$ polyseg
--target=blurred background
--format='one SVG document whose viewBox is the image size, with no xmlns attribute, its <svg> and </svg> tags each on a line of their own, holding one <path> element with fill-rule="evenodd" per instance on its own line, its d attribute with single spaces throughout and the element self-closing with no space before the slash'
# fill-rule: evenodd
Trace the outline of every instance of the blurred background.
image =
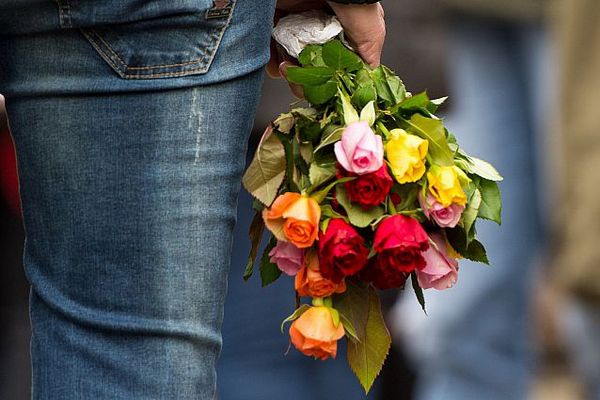
<svg viewBox="0 0 600 400">
<path fill-rule="evenodd" d="M 600 114 L 600 2 L 596 0 L 388 0 L 385 4 L 388 33 L 383 62 L 397 72 L 413 94 L 426 89 L 431 97 L 451 96 L 440 114 L 467 152 L 490 161 L 506 176 L 501 186 L 504 203 L 502 227 L 483 223 L 478 232 L 487 245 L 492 267 L 462 262 L 458 285 L 446 292 L 426 291 L 428 317 L 423 314 L 410 293 L 385 292 L 383 306 L 395 341 L 385 367 L 368 399 L 398 400 L 407 399 L 504 399 L 561 400 L 600 399 L 600 247 L 597 243 L 600 233 Z M 288 337 L 278 331 L 280 322 L 294 309 L 293 280 L 284 278 L 263 290 L 256 278 L 245 284 L 241 279 L 249 246 L 247 232 L 252 216 L 250 197 L 241 192 L 223 333 L 224 346 L 219 365 L 219 398 L 224 400 L 283 399 L 290 400 L 361 399 L 365 397 L 343 358 L 343 349 L 336 361 L 317 362 L 288 349 Z M 0 400 L 29 399 L 29 357 L 28 286 L 20 263 L 23 239 L 14 151 L 0 100 Z M 262 104 L 256 119 L 251 151 L 268 122 L 294 102 L 284 81 L 265 79 Z"/>
</svg>

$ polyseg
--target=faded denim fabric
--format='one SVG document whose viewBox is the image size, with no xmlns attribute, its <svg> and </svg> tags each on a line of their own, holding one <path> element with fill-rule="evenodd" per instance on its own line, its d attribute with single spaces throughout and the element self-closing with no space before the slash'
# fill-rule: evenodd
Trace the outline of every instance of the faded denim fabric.
<svg viewBox="0 0 600 400">
<path fill-rule="evenodd" d="M 238 193 L 248 139 L 263 77 L 261 69 L 267 59 L 274 2 L 249 0 L 225 1 L 197 0 L 162 1 L 4 0 L 0 4 L 0 93 L 4 93 L 17 151 L 27 240 L 24 261 L 31 285 L 33 393 L 34 399 L 213 399 L 216 385 L 215 365 L 221 346 L 221 327 Z"/>
</svg>

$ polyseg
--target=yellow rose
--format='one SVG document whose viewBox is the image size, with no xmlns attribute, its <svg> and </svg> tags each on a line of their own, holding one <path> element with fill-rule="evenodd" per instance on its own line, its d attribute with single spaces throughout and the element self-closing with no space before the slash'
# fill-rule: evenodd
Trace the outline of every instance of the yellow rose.
<svg viewBox="0 0 600 400">
<path fill-rule="evenodd" d="M 425 165 L 424 160 L 428 150 L 428 141 L 410 134 L 401 129 L 395 129 L 391 131 L 391 137 L 385 146 L 385 151 L 393 174 L 397 181 L 402 184 L 404 183 L 415 182 L 421 178 L 425 172 Z"/>
<path fill-rule="evenodd" d="M 461 180 L 468 179 L 456 166 L 432 166 L 427 174 L 427 178 L 429 183 L 429 190 L 434 197 L 445 207 L 449 207 L 452 203 L 465 206 L 467 202 L 467 198 L 461 186 Z"/>
</svg>

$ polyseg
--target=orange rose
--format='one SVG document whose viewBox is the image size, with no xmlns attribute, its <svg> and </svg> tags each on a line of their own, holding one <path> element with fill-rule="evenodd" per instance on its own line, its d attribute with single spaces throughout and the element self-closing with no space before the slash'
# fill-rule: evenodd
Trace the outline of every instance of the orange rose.
<svg viewBox="0 0 600 400">
<path fill-rule="evenodd" d="M 341 322 L 335 327 L 330 309 L 323 306 L 318 306 L 310 308 L 294 321 L 290 328 L 289 332 L 292 342 L 297 349 L 304 354 L 310 356 L 323 360 L 331 357 L 335 358 L 337 353 L 337 341 L 344 336 L 345 331 Z"/>
<path fill-rule="evenodd" d="M 279 240 L 287 241 L 299 248 L 307 248 L 312 246 L 318 235 L 318 227 L 321 214 L 320 208 L 317 202 L 312 198 L 300 195 L 299 193 L 288 192 L 281 195 L 275 200 L 270 209 L 263 210 L 263 218 L 266 226 L 274 235 Z"/>
<path fill-rule="evenodd" d="M 319 267 L 319 260 L 316 253 L 312 252 L 306 257 L 305 265 L 298 273 L 295 278 L 295 288 L 300 296 L 315 297 L 327 297 L 335 293 L 342 293 L 346 291 L 345 281 L 343 280 L 338 284 L 322 276 Z"/>
</svg>

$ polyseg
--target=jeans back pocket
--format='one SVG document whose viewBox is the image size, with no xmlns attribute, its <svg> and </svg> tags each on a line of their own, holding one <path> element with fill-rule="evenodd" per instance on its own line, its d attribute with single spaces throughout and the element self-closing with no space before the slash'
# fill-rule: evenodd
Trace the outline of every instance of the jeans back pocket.
<svg viewBox="0 0 600 400">
<path fill-rule="evenodd" d="M 59 8 L 60 25 L 64 28 L 78 28 L 100 55 L 120 77 L 127 79 L 149 79 L 175 77 L 207 73 L 232 16 L 236 0 L 151 0 L 147 1 L 129 0 L 56 0 Z"/>
</svg>

